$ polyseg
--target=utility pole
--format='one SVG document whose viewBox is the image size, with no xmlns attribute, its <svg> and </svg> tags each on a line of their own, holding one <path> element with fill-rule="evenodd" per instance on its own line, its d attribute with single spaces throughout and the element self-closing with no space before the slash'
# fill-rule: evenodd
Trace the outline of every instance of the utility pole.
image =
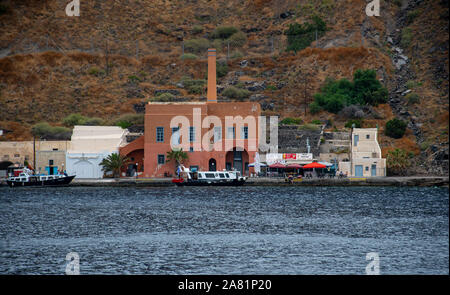
<svg viewBox="0 0 450 295">
<path fill-rule="evenodd" d="M 105 62 L 106 66 L 105 69 L 106 75 L 109 75 L 109 54 L 108 41 L 106 38 L 105 43 Z"/>
<path fill-rule="evenodd" d="M 298 81 L 302 84 L 304 109 L 304 114 L 306 117 L 307 113 L 307 108 L 309 100 L 308 91 L 310 88 L 309 83 L 310 85 L 310 74 L 308 73 L 302 73 L 302 70 L 300 69 L 297 74 L 298 77 Z"/>
<path fill-rule="evenodd" d="M 315 33 L 315 41 L 316 39 L 315 46 L 317 49 L 318 45 L 318 33 L 316 28 Z"/>
<path fill-rule="evenodd" d="M 139 42 L 138 44 L 139 40 L 137 38 L 135 42 L 136 44 L 136 60 L 140 59 L 139 58 Z"/>
<path fill-rule="evenodd" d="M 36 144 L 35 135 L 33 135 L 33 170 L 36 171 Z"/>
</svg>

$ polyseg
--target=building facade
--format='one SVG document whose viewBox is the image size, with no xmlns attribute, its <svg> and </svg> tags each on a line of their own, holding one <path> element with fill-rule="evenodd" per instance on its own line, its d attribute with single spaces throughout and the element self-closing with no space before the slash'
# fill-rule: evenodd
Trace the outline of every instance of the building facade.
<svg viewBox="0 0 450 295">
<path fill-rule="evenodd" d="M 102 178 L 104 174 L 100 165 L 101 161 L 110 154 L 119 152 L 119 148 L 126 144 L 126 140 L 127 130 L 116 126 L 75 126 L 72 133 L 70 149 L 66 152 L 67 173 L 70 175 L 76 175 L 77 178 Z"/>
<path fill-rule="evenodd" d="M 0 142 L 0 176 L 6 176 L 6 168 L 11 165 L 23 165 L 27 163 L 32 167 L 36 162 L 36 172 L 42 174 L 55 174 L 59 171 L 64 171 L 66 164 L 66 159 L 65 154 L 70 145 L 70 141 L 55 141 L 38 140 L 34 141 L 22 141 Z"/>
<path fill-rule="evenodd" d="M 121 149 L 119 152 L 132 160 L 126 170 L 136 169 L 139 175 L 146 177 L 170 177 L 176 175 L 176 163 L 167 159 L 167 153 L 172 150 L 181 149 L 188 154 L 188 160 L 182 163 L 193 170 L 205 170 L 216 171 L 226 169 L 236 169 L 244 174 L 248 174 L 248 164 L 253 161 L 255 154 L 258 150 L 258 120 L 262 110 L 258 102 L 217 102 L 216 69 L 216 49 L 208 49 L 208 79 L 207 102 L 150 102 L 146 105 L 145 116 L 145 127 L 144 136 L 137 139 Z"/>
<path fill-rule="evenodd" d="M 386 159 L 382 158 L 381 153 L 381 149 L 378 143 L 377 138 L 378 128 L 354 128 L 352 132 L 350 161 L 346 162 L 339 162 L 339 170 L 350 176 L 359 177 L 386 176 Z"/>
</svg>

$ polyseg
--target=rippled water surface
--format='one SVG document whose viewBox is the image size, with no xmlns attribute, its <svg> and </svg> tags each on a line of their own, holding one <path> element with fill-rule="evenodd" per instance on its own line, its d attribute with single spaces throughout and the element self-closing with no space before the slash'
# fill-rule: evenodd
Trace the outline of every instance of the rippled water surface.
<svg viewBox="0 0 450 295">
<path fill-rule="evenodd" d="M 85 188 L 81 187 L 0 189 L 0 274 L 65 274 L 67 252 L 77 252 L 80 256 L 80 274 L 365 274 L 367 252 L 379 252 L 381 274 L 449 274 L 448 209 L 448 188 L 342 187 L 243 187 L 236 188 Z"/>
</svg>

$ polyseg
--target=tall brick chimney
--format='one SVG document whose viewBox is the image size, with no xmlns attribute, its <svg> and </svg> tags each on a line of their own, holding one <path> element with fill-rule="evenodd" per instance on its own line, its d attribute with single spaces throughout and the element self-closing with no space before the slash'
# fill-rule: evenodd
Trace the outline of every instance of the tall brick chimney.
<svg viewBox="0 0 450 295">
<path fill-rule="evenodd" d="M 208 79 L 207 92 L 207 103 L 217 103 L 217 97 L 216 76 L 216 49 L 208 49 L 208 76 L 207 81 Z"/>
</svg>

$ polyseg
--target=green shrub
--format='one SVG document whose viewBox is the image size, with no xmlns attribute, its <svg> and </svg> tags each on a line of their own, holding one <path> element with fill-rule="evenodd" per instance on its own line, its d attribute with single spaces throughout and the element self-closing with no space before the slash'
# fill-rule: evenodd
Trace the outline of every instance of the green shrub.
<svg viewBox="0 0 450 295">
<path fill-rule="evenodd" d="M 100 118 L 96 117 L 91 117 L 93 118 L 87 118 L 83 124 L 83 125 L 92 126 L 99 126 L 104 125 L 104 120 Z"/>
<path fill-rule="evenodd" d="M 409 11 L 407 14 L 407 23 L 410 24 L 414 21 L 415 17 L 416 19 L 417 17 L 420 13 L 420 11 L 416 9 L 417 10 Z"/>
<path fill-rule="evenodd" d="M 180 82 L 187 88 L 193 86 L 204 86 L 206 84 L 206 80 L 202 79 L 192 79 L 188 77 L 183 77 Z"/>
<path fill-rule="evenodd" d="M 415 87 L 416 85 L 415 81 L 409 80 L 408 82 L 407 80 L 406 87 L 409 89 L 411 89 Z"/>
<path fill-rule="evenodd" d="M 247 38 L 244 32 L 239 31 L 230 36 L 227 40 L 229 43 L 233 48 L 237 47 L 241 47 L 246 44 Z"/>
<path fill-rule="evenodd" d="M 203 27 L 199 25 L 194 25 L 192 29 L 192 33 L 194 34 L 198 34 L 203 32 Z"/>
<path fill-rule="evenodd" d="M 388 92 L 376 78 L 376 74 L 374 70 L 361 70 L 359 69 L 355 71 L 352 82 L 346 79 L 341 79 L 337 81 L 327 78 L 324 84 L 321 88 L 321 92 L 314 94 L 314 103 L 309 106 L 312 113 L 320 111 L 319 107 L 333 113 L 339 112 L 344 106 L 355 105 L 377 105 L 380 103 L 385 103 L 388 98 Z"/>
<path fill-rule="evenodd" d="M 80 114 L 76 113 L 72 113 L 64 118 L 62 121 L 63 125 L 67 127 L 72 127 L 76 125 L 84 125 L 86 121 L 88 118 L 85 117 Z"/>
<path fill-rule="evenodd" d="M 237 58 L 242 58 L 244 56 L 243 53 L 239 52 L 241 51 L 236 50 L 231 53 L 230 58 L 234 59 Z"/>
<path fill-rule="evenodd" d="M 213 31 L 212 36 L 213 39 L 226 39 L 230 37 L 234 34 L 238 32 L 238 30 L 236 27 L 230 26 L 220 26 L 222 27 L 218 27 Z"/>
<path fill-rule="evenodd" d="M 173 94 L 166 92 L 162 93 L 158 93 L 157 96 L 150 100 L 154 101 L 165 102 L 171 101 L 176 97 Z"/>
<path fill-rule="evenodd" d="M 313 121 L 312 119 L 311 124 L 322 125 L 322 122 L 320 120 L 316 119 L 314 120 Z"/>
<path fill-rule="evenodd" d="M 309 105 L 310 113 L 313 114 L 319 113 L 322 109 L 320 105 L 316 102 L 314 102 Z"/>
<path fill-rule="evenodd" d="M 423 151 L 427 150 L 431 144 L 429 141 L 425 141 L 420 144 L 420 149 Z"/>
<path fill-rule="evenodd" d="M 385 130 L 385 135 L 386 135 L 393 138 L 402 138 L 406 130 L 407 124 L 407 123 L 399 119 L 395 118 L 386 123 Z"/>
<path fill-rule="evenodd" d="M 242 100 L 249 97 L 251 93 L 251 92 L 245 89 L 240 89 L 236 87 L 232 86 L 231 86 L 227 88 L 222 92 L 224 96 L 229 98 L 231 99 L 235 99 Z"/>
<path fill-rule="evenodd" d="M 317 37 L 319 38 L 323 36 L 327 30 L 325 22 L 318 16 L 313 16 L 313 23 L 308 23 L 300 24 L 296 23 L 290 24 L 288 30 L 285 31 L 285 35 L 287 35 L 288 41 L 287 51 L 292 51 L 296 52 L 308 47 L 315 39 L 316 37 L 315 33 L 317 32 Z"/>
<path fill-rule="evenodd" d="M 210 42 L 206 39 L 202 38 L 197 38 L 199 39 L 194 39 L 188 40 L 184 42 L 184 48 L 185 52 L 192 53 L 197 53 L 197 54 L 206 52 L 207 50 L 210 46 Z"/>
<path fill-rule="evenodd" d="M 137 77 L 139 76 L 134 75 L 130 75 L 128 78 L 131 83 L 137 83 L 142 81 L 141 78 Z"/>
<path fill-rule="evenodd" d="M 100 69 L 96 67 L 91 67 L 88 72 L 88 74 L 99 77 L 99 76 L 103 76 L 105 75 L 105 71 Z"/>
<path fill-rule="evenodd" d="M 361 128 L 362 126 L 362 120 L 360 119 L 353 119 L 348 121 L 347 121 L 345 125 L 346 128 L 352 128 L 354 123 L 355 127 L 356 128 Z"/>
<path fill-rule="evenodd" d="M 318 125 L 314 124 L 306 124 L 299 126 L 298 130 L 311 131 L 316 131 L 320 129 L 320 127 Z"/>
<path fill-rule="evenodd" d="M 400 43 L 403 48 L 407 48 L 411 43 L 413 37 L 411 29 L 407 27 L 402 30 L 401 38 L 401 42 Z"/>
<path fill-rule="evenodd" d="M 114 125 L 118 126 L 124 129 L 134 125 L 140 125 L 144 124 L 144 114 L 135 114 L 129 113 L 131 114 L 126 114 L 122 115 L 119 117 L 114 121 Z"/>
<path fill-rule="evenodd" d="M 413 92 L 409 93 L 405 96 L 405 100 L 406 98 L 408 102 L 408 104 L 415 104 L 420 102 L 420 98 L 418 94 Z"/>
<path fill-rule="evenodd" d="M 295 118 L 287 117 L 280 121 L 280 124 L 287 125 L 299 125 L 303 123 L 303 120 L 300 118 Z"/>
<path fill-rule="evenodd" d="M 220 78 L 226 76 L 228 72 L 228 67 L 227 63 L 224 63 L 216 62 L 216 69 L 217 77 Z"/>
<path fill-rule="evenodd" d="M 198 59 L 198 56 L 194 54 L 188 53 L 183 54 L 180 58 L 183 60 L 193 60 Z"/>
<path fill-rule="evenodd" d="M 204 86 L 197 85 L 193 85 L 189 87 L 187 87 L 187 89 L 189 94 L 197 94 L 199 95 L 204 93 Z"/>
<path fill-rule="evenodd" d="M 273 85 L 269 85 L 265 88 L 268 90 L 275 91 L 279 89 L 275 86 Z"/>
<path fill-rule="evenodd" d="M 405 175 L 407 171 L 406 170 L 408 166 L 410 166 L 409 158 L 408 155 L 405 150 L 396 148 L 398 149 L 388 151 L 388 152 L 386 156 L 386 162 L 388 170 L 388 174 L 391 175 Z"/>
<path fill-rule="evenodd" d="M 217 52 L 221 52 L 224 46 L 224 40 L 220 39 L 214 39 L 212 42 L 212 48 L 215 48 Z"/>
<path fill-rule="evenodd" d="M 72 132 L 71 129 L 59 126 L 52 126 L 45 122 L 44 122 L 33 125 L 31 132 L 34 136 L 44 139 L 63 140 L 70 140 Z"/>
</svg>

